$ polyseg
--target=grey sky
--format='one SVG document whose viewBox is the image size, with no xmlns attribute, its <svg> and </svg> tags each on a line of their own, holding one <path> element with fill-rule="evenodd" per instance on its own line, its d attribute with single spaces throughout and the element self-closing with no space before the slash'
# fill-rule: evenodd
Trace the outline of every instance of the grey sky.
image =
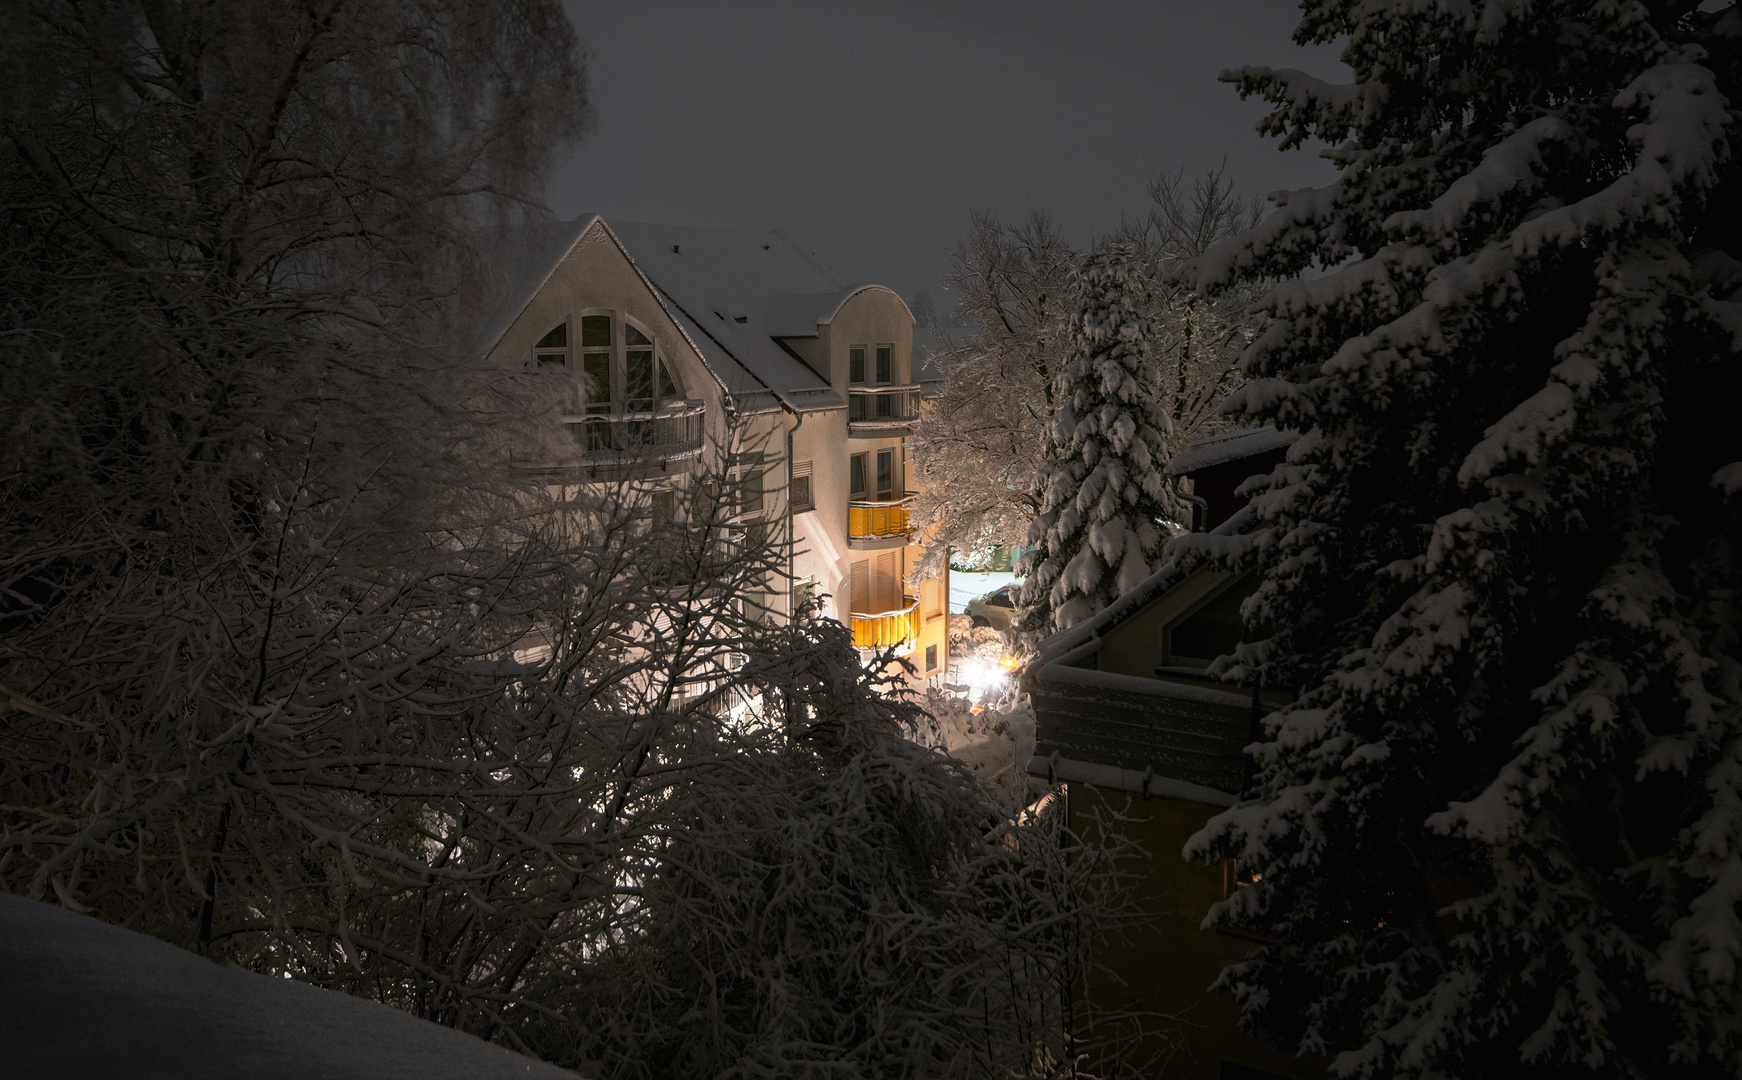
<svg viewBox="0 0 1742 1080">
<path fill-rule="evenodd" d="M 1252 130 L 1264 107 L 1215 80 L 1221 68 L 1246 64 L 1297 67 L 1341 81 L 1349 76 L 1332 47 L 1298 48 L 1290 40 L 1297 9 L 1283 0 L 1223 0 L 1216 2 L 663 3 L 567 0 L 567 8 L 589 50 L 597 130 L 559 169 L 550 190 L 551 207 L 564 216 L 592 210 L 613 218 L 705 226 L 782 230 L 846 280 L 879 280 L 909 297 L 926 287 L 948 308 L 937 287 L 973 210 L 992 210 L 1009 222 L 1048 209 L 1077 242 L 1146 210 L 1148 178 L 1183 165 L 1192 173 L 1224 157 L 1246 194 L 1328 183 L 1335 175 L 1313 148 L 1282 153 Z"/>
</svg>

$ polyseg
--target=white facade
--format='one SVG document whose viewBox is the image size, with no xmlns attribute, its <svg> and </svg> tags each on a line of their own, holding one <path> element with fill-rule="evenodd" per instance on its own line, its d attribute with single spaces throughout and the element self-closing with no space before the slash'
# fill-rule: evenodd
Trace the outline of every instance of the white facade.
<svg viewBox="0 0 1742 1080">
<path fill-rule="evenodd" d="M 513 367 L 555 362 L 587 376 L 594 391 L 562 408 L 575 442 L 565 461 L 550 463 L 566 484 L 630 476 L 643 488 L 683 487 L 704 470 L 728 469 L 763 494 L 746 507 L 745 522 L 763 522 L 773 538 L 791 538 L 788 582 L 759 602 L 780 614 L 807 595 L 819 598 L 825 613 L 851 625 L 860 646 L 896 644 L 921 680 L 941 674 L 947 665 L 947 583 L 940 579 L 906 581 L 919 552 L 906 528 L 907 472 L 905 437 L 920 402 L 912 357 L 913 317 L 897 294 L 875 283 L 843 286 L 780 235 L 618 222 L 587 214 L 576 221 L 527 231 L 505 265 L 512 297 L 499 323 L 486 331 L 484 348 L 492 363 Z"/>
</svg>

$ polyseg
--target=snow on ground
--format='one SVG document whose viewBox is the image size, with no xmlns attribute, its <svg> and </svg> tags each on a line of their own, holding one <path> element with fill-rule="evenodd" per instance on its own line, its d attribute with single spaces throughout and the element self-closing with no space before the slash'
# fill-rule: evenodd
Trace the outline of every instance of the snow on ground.
<svg viewBox="0 0 1742 1080">
<path fill-rule="evenodd" d="M 375 1003 L 304 984 L 219 965 L 177 947 L 47 904 L 0 892 L 0 1074 L 22 1080 L 126 1077 L 130 1080 L 303 1080 L 562 1080 L 576 1075 Z"/>
</svg>

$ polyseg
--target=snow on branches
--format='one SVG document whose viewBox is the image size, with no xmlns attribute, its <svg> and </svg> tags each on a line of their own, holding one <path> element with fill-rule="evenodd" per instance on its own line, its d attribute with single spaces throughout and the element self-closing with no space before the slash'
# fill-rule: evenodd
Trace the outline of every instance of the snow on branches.
<svg viewBox="0 0 1742 1080">
<path fill-rule="evenodd" d="M 861 665 L 845 627 L 805 612 L 784 623 L 752 600 L 786 584 L 791 535 L 743 527 L 722 474 L 732 446 L 660 478 L 682 481 L 667 504 L 642 481 L 556 459 L 567 371 L 487 369 L 465 355 L 484 235 L 538 196 L 538 176 L 586 120 L 584 55 L 559 4 L 534 0 L 480 6 L 439 0 L 327 10 L 258 1 L 217 5 L 39 4 L 5 16 L 18 62 L 0 71 L 8 136 L 0 145 L 6 236 L 0 263 L 0 889 L 59 903 L 232 963 L 353 993 L 603 1076 L 1026 1075 L 1071 1059 L 1064 1002 L 1109 909 L 1094 902 L 1099 854 L 1060 846 L 1057 810 L 1019 820 L 958 763 L 902 737 L 920 714 Z"/>
<path fill-rule="evenodd" d="M 1149 322 L 1144 316 L 1146 279 L 1129 245 L 1115 245 L 1091 255 L 1075 276 L 1076 306 L 1070 322 L 1070 351 L 1053 384 L 1057 410 L 1047 433 L 1045 458 L 1034 485 L 1040 512 L 1029 532 L 1030 551 L 1023 555 L 1024 603 L 1032 607 L 1023 628 L 1045 634 L 1085 619 L 1149 576 L 1166 535 L 1162 522 L 1183 517 L 1161 474 L 1171 424 L 1152 359 Z"/>
<path fill-rule="evenodd" d="M 1243 357 L 1246 384 L 1227 403 L 1236 418 L 1301 428 L 1286 464 L 1252 485 L 1255 525 L 1243 554 L 1261 560 L 1266 578 L 1248 607 L 1251 675 L 1295 692 L 1296 703 L 1267 719 L 1255 790 L 1192 841 L 1191 854 L 1240 857 L 1263 877 L 1210 918 L 1264 928 L 1279 939 L 1225 972 L 1221 983 L 1282 1043 L 1330 1055 L 1343 1076 L 1510 1076 L 1525 1066 L 1609 1076 L 1658 1075 L 1678 1067 L 1742 1071 L 1742 771 L 1742 677 L 1738 506 L 1720 479 L 1742 456 L 1731 406 L 1740 399 L 1734 102 L 1742 98 L 1737 12 L 1617 4 L 1305 5 L 1302 40 L 1342 39 L 1357 83 L 1336 88 L 1293 72 L 1253 68 L 1224 76 L 1275 105 L 1264 131 L 1326 142 L 1343 175 L 1326 190 L 1282 194 L 1266 222 L 1198 258 L 1189 270 L 1203 289 L 1318 267 L 1322 276 L 1279 283 L 1260 303 L 1275 321 Z"/>
</svg>

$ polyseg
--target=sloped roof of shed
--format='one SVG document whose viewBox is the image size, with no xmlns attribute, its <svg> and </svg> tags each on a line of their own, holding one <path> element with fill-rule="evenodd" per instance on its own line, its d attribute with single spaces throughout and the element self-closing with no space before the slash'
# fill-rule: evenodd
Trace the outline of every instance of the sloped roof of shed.
<svg viewBox="0 0 1742 1080">
<path fill-rule="evenodd" d="M 1197 440 L 1187 449 L 1170 460 L 1163 470 L 1163 476 L 1179 476 L 1280 449 L 1292 444 L 1299 438 L 1299 433 L 1291 430 L 1279 430 L 1273 424 L 1260 427 L 1239 430 Z"/>
</svg>

